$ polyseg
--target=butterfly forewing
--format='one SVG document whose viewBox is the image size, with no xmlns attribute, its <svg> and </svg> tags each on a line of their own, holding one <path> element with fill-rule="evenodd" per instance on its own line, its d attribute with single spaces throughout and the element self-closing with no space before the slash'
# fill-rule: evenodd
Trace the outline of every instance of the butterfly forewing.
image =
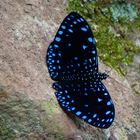
<svg viewBox="0 0 140 140">
<path fill-rule="evenodd" d="M 82 17 L 78 14 L 74 12 L 72 12 L 65 18 L 60 26 L 56 35 L 53 42 L 50 45 L 48 49 L 47 56 L 47 63 L 50 75 L 53 80 L 64 80 L 64 77 L 67 77 L 68 75 L 72 75 L 76 74 L 75 77 L 81 76 L 84 72 L 84 74 L 89 73 L 98 72 L 98 66 L 97 53 L 95 45 L 95 41 L 91 30 L 88 24 L 83 17 Z"/>
</svg>

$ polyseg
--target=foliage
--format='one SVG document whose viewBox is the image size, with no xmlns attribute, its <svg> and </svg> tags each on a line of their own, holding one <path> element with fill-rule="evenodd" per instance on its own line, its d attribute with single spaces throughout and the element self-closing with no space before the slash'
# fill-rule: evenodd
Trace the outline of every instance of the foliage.
<svg viewBox="0 0 140 140">
<path fill-rule="evenodd" d="M 114 0 L 115 2 L 114 4 L 113 0 L 107 0 L 95 1 L 85 0 L 69 0 L 69 4 L 68 11 L 75 11 L 79 13 L 84 17 L 85 17 L 94 33 L 97 45 L 98 53 L 99 56 L 102 61 L 111 67 L 112 67 L 117 71 L 122 74 L 123 74 L 124 70 L 123 71 L 123 66 L 131 63 L 133 59 L 134 54 L 139 51 L 140 51 L 140 49 L 135 46 L 128 36 L 131 31 L 132 31 L 132 27 L 139 27 L 137 26 L 138 24 L 137 20 L 138 19 L 134 20 L 137 16 L 138 14 L 136 9 L 135 6 L 130 3 L 127 4 L 123 2 L 123 0 L 118 1 L 118 3 Z M 116 7 L 114 6 L 117 5 Z"/>
</svg>

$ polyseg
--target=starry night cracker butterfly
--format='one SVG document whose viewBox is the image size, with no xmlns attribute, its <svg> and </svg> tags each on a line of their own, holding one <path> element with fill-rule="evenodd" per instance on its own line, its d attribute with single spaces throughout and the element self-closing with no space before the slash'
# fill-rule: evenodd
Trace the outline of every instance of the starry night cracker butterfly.
<svg viewBox="0 0 140 140">
<path fill-rule="evenodd" d="M 49 45 L 46 58 L 49 73 L 52 79 L 57 82 L 53 83 L 53 87 L 56 91 L 55 94 L 60 105 L 63 109 L 74 114 L 83 120 L 92 125 L 101 128 L 108 128 L 112 123 L 114 119 L 115 113 L 114 105 L 108 92 L 106 88 L 101 81 L 109 76 L 107 74 L 98 72 L 98 63 L 97 52 L 93 35 L 91 30 L 88 24 L 85 19 L 78 14 L 79 13 L 72 12 L 65 18 L 60 26 L 56 35 L 53 42 Z"/>
</svg>

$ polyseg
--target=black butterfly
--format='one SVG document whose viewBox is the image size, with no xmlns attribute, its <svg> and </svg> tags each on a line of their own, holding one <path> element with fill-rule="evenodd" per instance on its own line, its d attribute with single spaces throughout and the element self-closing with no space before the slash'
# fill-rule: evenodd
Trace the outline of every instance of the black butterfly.
<svg viewBox="0 0 140 140">
<path fill-rule="evenodd" d="M 59 103 L 63 109 L 74 114 L 83 120 L 92 125 L 101 128 L 108 128 L 112 124 L 115 115 L 115 111 L 113 103 L 109 94 L 107 90 L 101 81 L 109 76 L 104 73 L 100 73 L 98 70 L 98 63 L 97 52 L 93 35 L 91 30 L 88 24 L 85 19 L 78 14 L 79 13 L 72 12 L 64 19 L 57 33 L 53 42 L 49 45 L 47 53 L 47 58 L 46 56 L 47 62 L 48 70 L 51 77 L 55 82 L 52 87 L 56 90 L 55 94 Z"/>
</svg>

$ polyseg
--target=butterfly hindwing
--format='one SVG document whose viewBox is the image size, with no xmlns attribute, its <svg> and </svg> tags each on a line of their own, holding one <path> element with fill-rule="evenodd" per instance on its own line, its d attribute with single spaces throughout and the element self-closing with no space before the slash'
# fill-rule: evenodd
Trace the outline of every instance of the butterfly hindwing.
<svg viewBox="0 0 140 140">
<path fill-rule="evenodd" d="M 114 119 L 115 113 L 114 106 L 110 96 L 107 90 L 103 84 L 102 82 L 95 82 L 83 83 L 85 82 L 79 83 L 65 83 L 57 82 L 56 84 L 55 82 L 53 86 L 55 90 L 56 88 L 56 92 L 55 94 L 62 108 L 69 112 L 71 112 L 83 120 L 92 125 L 101 128 L 108 128 L 112 123 Z"/>
<path fill-rule="evenodd" d="M 65 18 L 60 26 L 56 35 L 53 42 L 52 42 L 48 48 L 47 55 L 47 63 L 50 75 L 53 80 L 64 80 L 68 75 L 72 75 L 77 74 L 76 77 L 82 75 L 83 73 L 98 72 L 98 66 L 97 53 L 95 45 L 95 41 L 91 30 L 88 24 L 85 19 L 78 14 L 74 12 L 72 12 Z"/>
</svg>

